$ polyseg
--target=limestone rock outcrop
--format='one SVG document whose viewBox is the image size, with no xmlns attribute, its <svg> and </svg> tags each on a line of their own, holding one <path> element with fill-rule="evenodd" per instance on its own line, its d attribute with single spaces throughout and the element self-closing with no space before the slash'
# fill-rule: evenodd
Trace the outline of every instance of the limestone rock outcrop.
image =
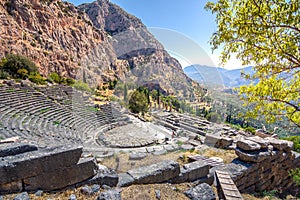
<svg viewBox="0 0 300 200">
<path fill-rule="evenodd" d="M 200 86 L 185 75 L 178 61 L 170 56 L 163 47 L 146 28 L 139 19 L 127 13 L 115 4 L 111 3 L 107 0 L 99 0 L 89 4 L 84 4 L 78 7 L 64 1 L 58 0 L 46 0 L 42 1 L 34 0 L 0 0 L 0 58 L 4 57 L 7 53 L 17 53 L 22 54 L 32 59 L 37 65 L 41 73 L 45 76 L 54 71 L 63 76 L 79 79 L 83 80 L 91 85 L 96 85 L 116 79 L 141 85 L 152 83 L 159 83 L 162 90 L 168 93 L 174 93 L 180 96 L 194 96 L 193 87 L 198 87 Z"/>
</svg>

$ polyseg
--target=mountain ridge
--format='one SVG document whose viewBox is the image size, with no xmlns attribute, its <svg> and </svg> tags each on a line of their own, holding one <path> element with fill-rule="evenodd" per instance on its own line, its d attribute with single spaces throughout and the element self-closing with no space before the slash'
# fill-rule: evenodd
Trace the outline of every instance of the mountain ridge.
<svg viewBox="0 0 300 200">
<path fill-rule="evenodd" d="M 237 87 L 250 84 L 250 81 L 243 78 L 241 75 L 243 73 L 252 75 L 254 72 L 253 67 L 251 66 L 243 68 L 229 70 L 224 68 L 218 67 L 214 67 L 203 65 L 192 65 L 184 68 L 184 72 L 191 78 L 201 84 L 205 85 L 209 85 L 214 87 L 223 86 L 229 88 Z"/>
<path fill-rule="evenodd" d="M 100 0 L 78 6 L 59 0 L 0 0 L 0 25 L 2 28 L 0 30 L 0 57 L 4 57 L 9 53 L 16 53 L 24 55 L 32 59 L 37 65 L 41 74 L 47 76 L 52 72 L 56 72 L 60 75 L 83 80 L 93 86 L 116 79 L 122 81 L 129 81 L 133 82 L 137 85 L 142 85 L 148 82 L 158 82 L 164 90 L 171 94 L 175 94 L 179 96 L 192 96 L 194 87 L 200 86 L 185 75 L 180 64 L 176 59 L 172 58 L 164 48 L 147 29 L 141 20 L 123 10 L 123 9 L 107 0 Z"/>
</svg>

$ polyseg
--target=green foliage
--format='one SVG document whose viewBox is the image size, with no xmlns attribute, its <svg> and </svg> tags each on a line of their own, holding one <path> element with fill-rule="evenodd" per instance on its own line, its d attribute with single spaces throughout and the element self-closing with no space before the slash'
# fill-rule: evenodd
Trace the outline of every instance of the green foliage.
<svg viewBox="0 0 300 200">
<path fill-rule="evenodd" d="M 298 168 L 294 169 L 293 169 L 289 171 L 289 175 L 293 178 L 293 180 L 296 184 L 296 185 L 300 186 L 300 169 Z"/>
<path fill-rule="evenodd" d="M 32 72 L 28 77 L 28 78 L 30 81 L 39 85 L 43 85 L 46 84 L 46 80 L 42 75 L 37 72 Z"/>
<path fill-rule="evenodd" d="M 61 78 L 56 72 L 52 72 L 49 76 L 49 78 L 55 82 L 56 83 L 60 83 L 61 82 Z"/>
<path fill-rule="evenodd" d="M 275 196 L 278 192 L 277 190 L 272 190 L 270 191 L 263 191 L 263 196 L 266 197 L 270 197 L 272 200 L 273 196 L 274 198 Z"/>
<path fill-rule="evenodd" d="M 52 81 L 58 84 L 64 84 L 71 85 L 71 86 L 75 84 L 75 80 L 71 78 L 65 78 L 59 75 L 55 72 L 52 72 L 48 77 L 48 81 L 49 79 L 51 83 Z"/>
<path fill-rule="evenodd" d="M 4 71 L 1 70 L 0 73 L 0 79 L 7 79 L 11 76 L 10 75 L 8 72 Z"/>
<path fill-rule="evenodd" d="M 259 83 L 241 87 L 239 92 L 243 100 L 249 105 L 253 106 L 253 109 L 249 110 L 248 117 L 255 118 L 262 116 L 266 118 L 268 122 L 273 122 L 287 118 L 297 126 L 300 127 L 300 104 L 299 100 L 300 82 L 300 53 L 299 49 L 300 19 L 300 5 L 298 0 L 283 1 L 279 0 L 262 1 L 242 0 L 220 0 L 215 3 L 210 2 L 206 4 L 206 8 L 216 15 L 217 27 L 217 31 L 212 35 L 211 44 L 213 50 L 222 47 L 221 62 L 226 63 L 233 54 L 244 63 L 242 65 L 254 65 L 255 71 L 254 75 L 245 74 L 244 77 L 251 80 L 258 79 Z"/>
<path fill-rule="evenodd" d="M 254 136 L 256 129 L 252 127 L 251 127 L 246 127 L 244 130 L 253 134 Z"/>
<path fill-rule="evenodd" d="M 114 90 L 117 84 L 117 80 L 116 79 L 112 81 L 109 81 L 109 84 L 108 89 L 110 90 Z"/>
<path fill-rule="evenodd" d="M 131 95 L 129 101 L 129 109 L 134 113 L 140 113 L 144 114 L 148 111 L 149 107 L 148 99 L 144 92 L 144 91 L 135 90 Z"/>
<path fill-rule="evenodd" d="M 88 86 L 88 84 L 81 81 L 75 81 L 74 85 L 72 86 L 75 88 L 81 91 L 92 92 L 91 88 Z"/>
<path fill-rule="evenodd" d="M 26 79 L 28 76 L 28 71 L 26 69 L 22 68 L 23 69 L 19 69 L 17 72 L 17 73 L 22 79 Z"/>
<path fill-rule="evenodd" d="M 292 141 L 294 143 L 293 150 L 299 153 L 300 153 L 300 136 L 288 136 L 290 137 L 283 138 L 281 138 L 285 140 Z"/>
<path fill-rule="evenodd" d="M 73 86 L 75 84 L 75 80 L 71 78 L 67 77 L 69 78 L 65 78 L 65 83 L 70 86 Z"/>
<path fill-rule="evenodd" d="M 217 113 L 213 112 L 209 112 L 211 113 L 208 113 L 206 117 L 208 121 L 216 123 L 220 123 L 221 121 L 221 116 Z"/>
<path fill-rule="evenodd" d="M 34 63 L 28 58 L 19 54 L 9 54 L 5 57 L 7 58 L 2 59 L 1 62 L 0 67 L 1 65 L 1 70 L 6 72 L 10 74 L 12 77 L 17 78 L 21 78 L 25 75 L 24 73 L 25 71 L 23 70 L 27 70 L 27 72 L 26 74 L 34 72 L 38 72 L 38 69 Z M 18 73 L 18 71 L 20 72 L 22 73 Z"/>
</svg>

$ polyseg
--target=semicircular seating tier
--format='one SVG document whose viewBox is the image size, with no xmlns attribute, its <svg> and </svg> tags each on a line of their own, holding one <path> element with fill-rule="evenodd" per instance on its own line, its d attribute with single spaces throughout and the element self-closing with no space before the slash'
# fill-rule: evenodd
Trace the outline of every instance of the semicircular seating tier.
<svg viewBox="0 0 300 200">
<path fill-rule="evenodd" d="M 111 124 L 123 122 L 129 120 L 121 112 L 121 107 L 114 103 L 107 103 L 97 107 L 92 102 L 92 97 L 69 86 L 62 85 L 58 85 L 43 87 L 37 87 L 21 86 L 21 84 L 14 84 L 10 85 L 2 84 L 0 86 L 0 139 L 18 136 L 22 139 L 35 142 L 49 146 L 68 143 L 76 143 L 81 144 L 88 143 L 95 144 L 94 136 L 101 127 Z"/>
</svg>

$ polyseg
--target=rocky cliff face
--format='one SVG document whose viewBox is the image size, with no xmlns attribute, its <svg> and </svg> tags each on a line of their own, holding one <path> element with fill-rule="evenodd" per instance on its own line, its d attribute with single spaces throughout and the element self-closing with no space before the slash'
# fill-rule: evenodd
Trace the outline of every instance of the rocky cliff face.
<svg viewBox="0 0 300 200">
<path fill-rule="evenodd" d="M 148 82 L 158 82 L 165 91 L 183 96 L 188 96 L 192 94 L 193 82 L 183 72 L 180 64 L 165 51 L 163 47 L 148 31 L 139 19 L 127 13 L 119 7 L 111 3 L 107 0 L 99 0 L 93 3 L 80 5 L 78 8 L 71 4 L 60 0 L 0 0 L 0 57 L 4 57 L 8 53 L 19 53 L 30 57 L 38 66 L 42 74 L 46 76 L 51 72 L 55 71 L 64 76 L 81 79 L 95 85 L 115 78 L 132 82 L 138 85 L 142 85 Z"/>
</svg>

